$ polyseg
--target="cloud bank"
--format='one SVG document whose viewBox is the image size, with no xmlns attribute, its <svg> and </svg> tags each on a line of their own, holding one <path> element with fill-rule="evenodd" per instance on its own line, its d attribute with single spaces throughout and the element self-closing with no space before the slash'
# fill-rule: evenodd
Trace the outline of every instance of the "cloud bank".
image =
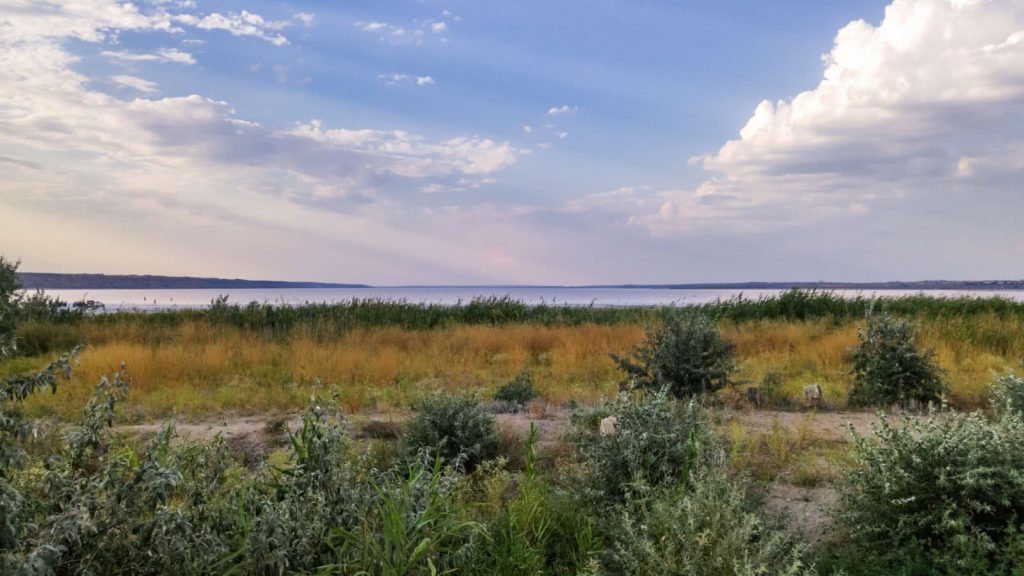
<svg viewBox="0 0 1024 576">
<path fill-rule="evenodd" d="M 694 190 L 649 192 L 640 202 L 634 195 L 617 208 L 626 211 L 657 206 L 657 211 L 631 212 L 629 218 L 658 234 L 699 233 L 713 228 L 752 232 L 780 226 L 799 226 L 831 217 L 868 214 L 879 202 L 955 190 L 984 195 L 978 184 L 1006 186 L 1021 175 L 1020 151 L 1024 148 L 1021 113 L 1024 108 L 1024 2 L 985 0 L 895 0 L 877 26 L 858 19 L 838 31 L 831 51 L 823 57 L 825 68 L 819 85 L 788 100 L 761 102 L 737 136 L 714 153 L 690 159 L 713 176 Z M 607 195 L 589 199 L 595 207 L 613 208 Z"/>
</svg>

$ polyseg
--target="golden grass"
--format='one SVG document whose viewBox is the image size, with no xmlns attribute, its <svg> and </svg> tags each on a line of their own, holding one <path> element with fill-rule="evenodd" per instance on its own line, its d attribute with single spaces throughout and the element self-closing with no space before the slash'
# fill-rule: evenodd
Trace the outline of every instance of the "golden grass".
<svg viewBox="0 0 1024 576">
<path fill-rule="evenodd" d="M 72 382 L 63 385 L 57 395 L 33 397 L 26 405 L 30 414 L 75 417 L 101 375 L 112 373 L 124 361 L 134 382 L 124 411 L 128 421 L 160 418 L 175 414 L 190 419 L 229 413 L 243 414 L 300 411 L 314 392 L 337 387 L 344 405 L 350 411 L 405 409 L 418 394 L 433 388 L 477 391 L 486 397 L 526 366 L 530 366 L 543 399 L 554 405 L 570 400 L 588 404 L 614 395 L 620 376 L 607 353 L 623 351 L 641 340 L 644 329 L 639 325 L 547 327 L 533 325 L 459 326 L 426 331 L 395 328 L 356 329 L 330 340 L 298 334 L 286 340 L 274 339 L 262 334 L 196 322 L 157 328 L 129 324 L 80 326 L 78 338 L 88 344 Z M 736 343 L 739 363 L 736 379 L 757 384 L 769 370 L 782 374 L 784 394 L 797 402 L 804 384 L 821 382 L 827 406 L 842 406 L 850 386 L 848 352 L 858 339 L 854 323 L 765 321 L 722 326 L 724 336 Z M 920 344 L 935 348 L 937 361 L 945 368 L 952 402 L 965 408 L 984 404 L 992 374 L 1016 367 L 1024 354 L 1024 328 L 1020 321 L 977 317 L 970 322 L 926 321 L 920 328 Z M 740 391 L 724 391 L 723 398 L 740 398 Z M 30 366 L 32 362 L 18 361 L 17 370 Z"/>
</svg>

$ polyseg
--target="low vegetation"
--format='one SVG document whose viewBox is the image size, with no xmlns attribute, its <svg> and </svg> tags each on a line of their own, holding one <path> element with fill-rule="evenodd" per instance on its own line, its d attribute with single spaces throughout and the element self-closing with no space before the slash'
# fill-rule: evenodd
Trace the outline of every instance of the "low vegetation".
<svg viewBox="0 0 1024 576">
<path fill-rule="evenodd" d="M 54 397 L 33 397 L 23 408 L 28 415 L 72 418 L 99 376 L 122 361 L 133 367 L 135 391 L 124 409 L 127 422 L 169 417 L 206 418 L 219 415 L 301 411 L 309 395 L 321 385 L 340 389 L 339 401 L 347 411 L 405 411 L 427 388 L 492 395 L 527 368 L 539 400 L 555 406 L 567 403 L 591 404 L 614 397 L 625 375 L 607 354 L 614 353 L 640 370 L 635 377 L 657 391 L 666 377 L 699 389 L 717 389 L 715 396 L 726 403 L 744 405 L 746 387 L 760 387 L 765 406 L 790 407 L 802 404 L 802 386 L 819 382 L 827 408 L 843 408 L 849 401 L 871 405 L 935 398 L 934 380 L 906 397 L 910 386 L 900 384 L 876 398 L 873 384 L 851 395 L 861 376 L 875 370 L 854 371 L 858 332 L 868 310 L 913 327 L 913 350 L 932 350 L 928 364 L 940 366 L 945 400 L 961 409 L 987 406 L 990 375 L 1017 369 L 1024 358 L 1024 305 L 999 298 L 946 299 L 913 296 L 880 300 L 865 298 L 843 299 L 828 293 L 795 291 L 755 300 L 741 298 L 690 308 L 615 308 L 528 306 L 505 299 L 479 300 L 458 307 L 394 302 L 361 301 L 288 307 L 267 304 L 233 305 L 219 299 L 210 309 L 154 312 L 97 312 L 91 305 L 67 306 L 41 295 L 24 295 L 11 288 L 0 316 L 17 330 L 4 347 L 16 357 L 0 364 L 0 376 L 39 369 L 61 353 L 83 343 L 88 349 L 71 385 Z M 696 380 L 673 368 L 674 352 L 666 365 L 649 345 L 660 329 L 670 334 L 702 325 L 719 352 Z M 518 400 L 494 408 L 514 412 L 522 402 Z M 664 351 L 686 351 L 667 344 Z"/>
<path fill-rule="evenodd" d="M 767 521 L 740 478 L 733 478 L 697 404 L 677 405 L 664 395 L 641 397 L 616 406 L 624 424 L 618 437 L 596 437 L 560 470 L 543 474 L 537 464 L 535 427 L 525 442 L 525 470 L 511 472 L 497 454 L 476 450 L 472 472 L 462 455 L 451 459 L 419 449 L 413 458 L 374 460 L 350 441 L 343 416 L 330 399 L 313 398 L 300 427 L 289 432 L 291 447 L 279 464 L 244 468 L 221 440 L 206 445 L 177 441 L 171 424 L 144 445 L 111 434 L 115 411 L 127 394 L 129 381 L 123 372 L 98 385 L 79 422 L 55 445 L 34 448 L 25 458 L 3 460 L 0 469 L 0 505 L 5 512 L 0 554 L 0 568 L 5 573 L 213 574 L 242 573 L 436 574 L 452 571 L 470 574 L 546 573 L 705 574 L 813 573 L 804 548 Z M 420 408 L 433 427 L 441 416 L 455 414 L 431 439 L 461 439 L 459 456 L 491 434 L 484 414 L 470 398 L 435 396 Z M 626 461 L 630 488 L 624 492 L 613 486 L 616 467 Z M 662 450 L 682 433 L 687 441 L 677 458 Z M 666 425 L 673 436 L 649 440 L 647 426 Z M 424 421 L 413 418 L 402 441 L 412 443 Z M 579 493 L 579 484 L 608 488 Z M 17 403 L 17 396 L 7 395 L 5 409 Z M 59 377 L 42 377 L 48 385 Z"/>
</svg>

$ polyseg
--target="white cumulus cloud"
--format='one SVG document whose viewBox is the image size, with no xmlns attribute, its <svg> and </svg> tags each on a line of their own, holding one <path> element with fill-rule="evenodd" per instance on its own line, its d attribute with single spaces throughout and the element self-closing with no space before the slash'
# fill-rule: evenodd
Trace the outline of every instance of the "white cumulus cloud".
<svg viewBox="0 0 1024 576">
<path fill-rule="evenodd" d="M 879 202 L 969 187 L 986 175 L 1000 174 L 1003 186 L 1010 185 L 1009 173 L 1020 176 L 1019 152 L 1024 148 L 1024 127 L 1016 119 L 1024 110 L 1024 2 L 1017 0 L 962 1 L 954 0 L 894 0 L 877 26 L 858 19 L 837 32 L 832 50 L 823 57 L 825 69 L 819 85 L 788 100 L 761 102 L 736 138 L 725 143 L 717 152 L 690 160 L 713 175 L 696 189 L 658 192 L 659 210 L 636 218 L 657 233 L 684 232 L 719 227 L 747 230 L 798 224 L 833 216 L 867 214 Z"/>
</svg>

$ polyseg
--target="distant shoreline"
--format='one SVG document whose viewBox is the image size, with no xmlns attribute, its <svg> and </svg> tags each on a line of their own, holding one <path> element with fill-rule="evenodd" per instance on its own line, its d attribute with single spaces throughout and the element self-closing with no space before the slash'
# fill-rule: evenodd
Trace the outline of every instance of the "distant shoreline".
<svg viewBox="0 0 1024 576">
<path fill-rule="evenodd" d="M 364 284 L 305 282 L 141 275 L 72 274 L 24 272 L 18 275 L 24 289 L 79 290 L 139 289 L 337 289 L 382 288 L 491 288 L 630 289 L 740 290 L 782 290 L 794 288 L 808 290 L 1006 290 L 1024 290 L 1024 280 L 949 281 L 944 280 L 870 282 L 749 282 L 729 283 L 631 284 L 585 285 L 571 286 L 545 285 L 431 285 L 375 286 Z"/>
<path fill-rule="evenodd" d="M 24 289 L 81 290 L 136 289 L 317 289 L 370 288 L 364 284 L 352 284 L 255 280 L 141 275 L 70 274 L 25 272 L 18 275 Z"/>
</svg>

